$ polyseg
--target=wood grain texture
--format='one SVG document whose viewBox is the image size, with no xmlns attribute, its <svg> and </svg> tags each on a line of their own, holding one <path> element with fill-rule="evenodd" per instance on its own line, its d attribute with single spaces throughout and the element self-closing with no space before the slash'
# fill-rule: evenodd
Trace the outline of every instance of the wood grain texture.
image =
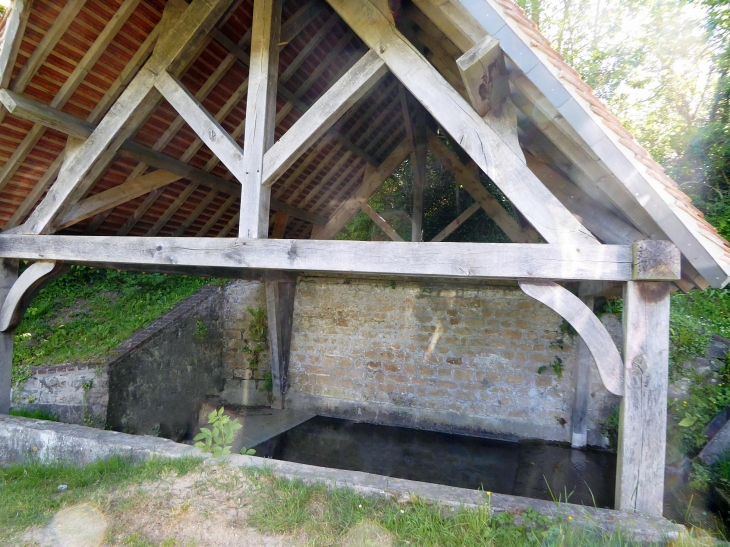
<svg viewBox="0 0 730 547">
<path fill-rule="evenodd" d="M 617 395 L 622 395 L 624 391 L 623 384 L 623 361 L 619 352 L 606 329 L 593 312 L 579 298 L 563 287 L 551 281 L 545 280 L 520 280 L 519 285 L 523 292 L 547 306 L 564 318 L 577 332 L 590 351 L 597 366 L 601 379 L 608 390 Z"/>
<path fill-rule="evenodd" d="M 272 408 L 284 409 L 285 405 L 285 396 L 288 389 L 288 381 L 290 352 L 296 284 L 295 282 L 273 282 L 266 282 L 266 295 L 269 341 L 271 360 L 271 370 L 273 387 L 272 394 L 273 399 Z"/>
<path fill-rule="evenodd" d="M 11 400 L 12 372 L 13 349 L 14 333 L 8 332 L 6 333 L 0 333 L 0 414 L 7 414 L 10 408 Z M 9 259 L 0 261 L 0 303 L 4 304 L 8 294 L 14 284 L 18 278 L 18 269 L 19 265 L 18 260 Z"/>
<path fill-rule="evenodd" d="M 616 481 L 616 509 L 661 516 L 663 509 L 663 496 L 667 409 L 670 295 L 669 284 L 662 282 L 628 282 L 625 286 L 623 303 L 625 394 L 621 402 L 618 449 L 618 463 Z"/>
<path fill-rule="evenodd" d="M 17 56 L 20 47 L 31 10 L 33 4 L 33 0 L 15 0 L 9 8 L 10 10 L 0 46 L 0 88 L 7 88 L 10 81 Z"/>
<path fill-rule="evenodd" d="M 59 261 L 38 261 L 29 266 L 11 287 L 0 309 L 0 332 L 12 332 L 21 322 L 26 309 L 37 292 L 47 283 L 61 275 L 69 268 Z"/>
<path fill-rule="evenodd" d="M 633 243 L 634 270 L 633 275 L 635 280 L 653 280 L 660 281 L 681 279 L 681 254 L 676 245 L 669 241 L 641 240 Z"/>
<path fill-rule="evenodd" d="M 188 265 L 291 270 L 331 271 L 338 273 L 360 273 L 469 278 L 516 278 L 626 281 L 631 278 L 631 247 L 602 245 L 491 244 L 473 243 L 412 243 L 343 241 L 234 239 L 212 240 L 208 238 L 156 238 L 134 237 L 5 235 L 0 235 L 0 258 L 19 258 L 37 260 L 63 260 L 71 263 L 99 261 L 138 264 Z"/>
<path fill-rule="evenodd" d="M 379 54 L 393 73 L 402 83 L 465 150 L 480 168 L 489 176 L 543 237 L 550 243 L 588 243 L 597 241 L 542 184 L 505 142 L 448 83 L 418 51 L 382 14 L 370 1 L 352 2 L 345 0 L 327 0 L 330 4 L 367 45 Z"/>
<path fill-rule="evenodd" d="M 241 199 L 241 217 L 239 225 L 239 238 L 266 238 L 268 234 L 268 223 L 271 192 L 269 187 L 263 185 L 265 153 L 274 145 L 274 139 L 279 51 L 278 45 L 280 37 L 282 0 L 254 0 L 251 46 L 251 57 L 245 122 L 242 190 Z"/>
<path fill-rule="evenodd" d="M 298 159 L 300 155 L 331 128 L 334 123 L 387 73 L 387 68 L 381 59 L 373 52 L 368 52 L 341 78 L 320 97 L 271 148 L 265 152 L 263 167 L 263 184 L 270 187 Z"/>
</svg>

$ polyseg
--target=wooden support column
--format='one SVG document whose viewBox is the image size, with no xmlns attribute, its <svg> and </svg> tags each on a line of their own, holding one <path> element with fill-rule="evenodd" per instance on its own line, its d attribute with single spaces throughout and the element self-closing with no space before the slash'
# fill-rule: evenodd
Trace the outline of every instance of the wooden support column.
<svg viewBox="0 0 730 547">
<path fill-rule="evenodd" d="M 668 371 L 670 293 L 670 284 L 665 282 L 627 282 L 624 290 L 623 311 L 624 358 L 625 366 L 625 393 L 621 403 L 618 448 L 618 463 L 616 481 L 616 509 L 661 516 L 663 508 L 663 495 L 666 435 Z"/>
<path fill-rule="evenodd" d="M 272 395 L 272 408 L 283 409 L 285 405 L 285 395 L 288 389 L 288 377 L 289 361 L 296 282 L 273 282 L 266 282 L 266 293 L 269 336 L 269 343 L 271 358 L 271 368 L 273 388 Z"/>
<path fill-rule="evenodd" d="M 244 177 L 242 182 L 241 211 L 239 229 L 239 238 L 267 238 L 271 189 L 263 185 L 263 166 L 265 153 L 274 144 L 279 48 L 279 43 L 282 0 L 255 0 L 253 14 L 249 79 L 246 113 L 243 164 Z"/>
<path fill-rule="evenodd" d="M 427 158 L 427 147 L 426 114 L 425 110 L 421 107 L 418 114 L 415 118 L 413 126 L 413 132 L 414 150 L 412 156 L 413 196 L 412 225 L 412 233 L 411 240 L 415 242 L 423 241 L 423 225 L 424 193 L 426 182 L 427 170 L 426 166 Z"/>
<path fill-rule="evenodd" d="M 12 378 L 13 342 L 14 331 L 0 333 L 0 414 L 7 414 L 10 407 L 10 394 Z M 0 302 L 4 303 L 9 292 L 18 277 L 18 260 L 12 259 L 4 259 L 0 261 Z"/>
<path fill-rule="evenodd" d="M 573 448 L 584 448 L 587 444 L 587 425 L 588 407 L 590 396 L 590 383 L 591 369 L 595 366 L 595 362 L 587 345 L 583 339 L 579 337 L 578 346 L 577 369 L 575 384 L 575 389 L 572 416 L 572 425 L 571 444 Z M 593 313 L 594 307 L 594 297 L 591 296 L 579 297 L 589 310 Z"/>
</svg>

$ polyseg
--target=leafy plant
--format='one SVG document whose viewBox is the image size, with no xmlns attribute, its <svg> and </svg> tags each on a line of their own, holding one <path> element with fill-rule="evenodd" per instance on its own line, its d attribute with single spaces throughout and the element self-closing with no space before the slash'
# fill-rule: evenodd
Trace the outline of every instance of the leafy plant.
<svg viewBox="0 0 730 547">
<path fill-rule="evenodd" d="M 194 437 L 195 443 L 195 447 L 199 448 L 208 453 L 212 453 L 214 457 L 218 457 L 230 454 L 231 446 L 233 442 L 235 432 L 243 426 L 236 419 L 232 419 L 224 413 L 224 406 L 218 410 L 213 410 L 208 417 L 208 425 L 212 427 L 203 427 L 200 432 Z"/>
<path fill-rule="evenodd" d="M 253 369 L 258 367 L 262 353 L 268 350 L 268 326 L 266 309 L 263 307 L 254 308 L 248 307 L 247 309 L 252 318 L 249 327 L 249 339 L 245 340 L 244 352 L 250 355 L 249 362 L 249 368 Z"/>
<path fill-rule="evenodd" d="M 194 332 L 195 337 L 200 340 L 204 340 L 208 332 L 208 328 L 200 317 L 196 319 L 196 324 Z"/>
<path fill-rule="evenodd" d="M 616 405 L 612 410 L 610 414 L 605 419 L 598 422 L 599 431 L 603 436 L 607 438 L 609 442 L 609 446 L 612 450 L 616 450 L 618 447 L 618 436 L 620 416 L 620 406 Z"/>
<path fill-rule="evenodd" d="M 561 358 L 559 356 L 555 356 L 552 362 L 547 366 L 540 366 L 537 370 L 537 374 L 542 374 L 550 367 L 559 379 L 562 379 L 564 369 L 564 365 Z"/>
<path fill-rule="evenodd" d="M 263 381 L 263 385 L 259 389 L 260 392 L 266 392 L 270 394 L 273 392 L 273 377 L 271 371 L 265 371 L 262 376 Z"/>
<path fill-rule="evenodd" d="M 256 452 L 257 451 L 251 448 L 243 447 L 242 447 L 240 451 L 240 454 L 245 455 L 254 455 Z"/>
</svg>

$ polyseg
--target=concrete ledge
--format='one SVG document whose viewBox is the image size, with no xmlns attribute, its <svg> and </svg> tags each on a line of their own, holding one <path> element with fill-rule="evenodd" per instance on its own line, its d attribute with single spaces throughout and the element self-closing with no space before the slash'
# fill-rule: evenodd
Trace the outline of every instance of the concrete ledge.
<svg viewBox="0 0 730 547">
<path fill-rule="evenodd" d="M 494 512 L 508 512 L 518 516 L 529 506 L 543 514 L 564 519 L 571 517 L 575 524 L 604 530 L 610 532 L 620 529 L 626 536 L 640 541 L 659 542 L 677 538 L 683 527 L 665 519 L 615 511 L 493 493 L 488 497 L 484 492 L 387 477 L 360 472 L 339 470 L 249 456 L 232 455 L 228 460 L 232 466 L 266 469 L 283 478 L 303 480 L 308 483 L 324 483 L 332 487 L 347 487 L 365 495 L 407 500 L 411 495 L 448 506 L 473 508 L 484 505 L 488 500 Z M 137 436 L 73 425 L 0 415 L 0 464 L 19 463 L 31 460 L 45 461 L 66 461 L 83 464 L 115 455 L 124 455 L 136 458 L 145 458 L 155 455 L 174 458 L 184 456 L 205 456 L 195 448 L 163 439 L 147 436 Z"/>
</svg>

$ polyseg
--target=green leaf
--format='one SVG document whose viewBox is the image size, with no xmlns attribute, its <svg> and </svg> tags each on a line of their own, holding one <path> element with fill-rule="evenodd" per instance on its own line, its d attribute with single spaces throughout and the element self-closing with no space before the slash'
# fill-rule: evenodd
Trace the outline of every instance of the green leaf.
<svg viewBox="0 0 730 547">
<path fill-rule="evenodd" d="M 538 374 L 542 374 L 547 368 L 547 366 L 540 366 L 537 370 L 537 372 Z"/>
<path fill-rule="evenodd" d="M 694 425 L 697 421 L 698 418 L 695 416 L 691 416 L 693 417 L 686 417 L 680 421 L 678 425 L 681 427 L 690 427 Z"/>
</svg>

